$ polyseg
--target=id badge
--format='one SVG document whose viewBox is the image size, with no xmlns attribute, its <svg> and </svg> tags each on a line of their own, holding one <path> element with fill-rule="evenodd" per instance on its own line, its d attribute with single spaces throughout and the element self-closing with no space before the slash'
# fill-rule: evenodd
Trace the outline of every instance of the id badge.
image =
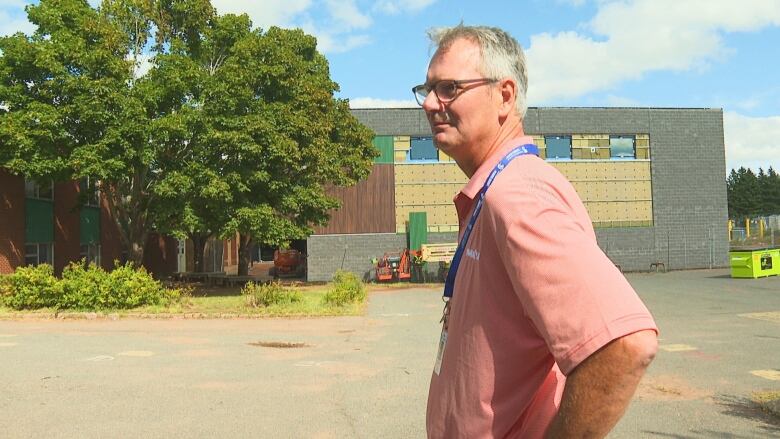
<svg viewBox="0 0 780 439">
<path fill-rule="evenodd" d="M 444 351 L 446 346 L 447 338 L 447 330 L 443 326 L 440 338 L 436 360 L 434 368 L 434 373 L 438 376 L 440 373 L 441 367 Z"/>
<path fill-rule="evenodd" d="M 442 323 L 442 330 L 439 343 L 437 356 L 434 368 L 434 372 L 438 375 L 440 374 L 442 360 L 447 341 L 448 331 L 449 316 L 450 308 L 450 301 L 445 299 L 445 302 L 440 323 Z"/>
</svg>

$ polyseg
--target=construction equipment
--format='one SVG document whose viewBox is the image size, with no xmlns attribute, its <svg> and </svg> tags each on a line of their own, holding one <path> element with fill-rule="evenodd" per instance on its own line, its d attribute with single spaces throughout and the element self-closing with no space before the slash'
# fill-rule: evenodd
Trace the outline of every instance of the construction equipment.
<svg viewBox="0 0 780 439">
<path fill-rule="evenodd" d="M 304 254 L 295 249 L 277 249 L 274 253 L 273 261 L 275 266 L 269 270 L 269 274 L 275 279 L 282 277 L 304 277 L 306 270 L 306 258 Z"/>
<path fill-rule="evenodd" d="M 399 281 L 409 280 L 411 278 L 410 267 L 409 253 L 408 249 L 404 249 L 400 254 L 400 255 L 392 253 L 385 253 L 382 258 L 377 261 L 376 266 L 376 278 L 378 282 Z"/>
</svg>

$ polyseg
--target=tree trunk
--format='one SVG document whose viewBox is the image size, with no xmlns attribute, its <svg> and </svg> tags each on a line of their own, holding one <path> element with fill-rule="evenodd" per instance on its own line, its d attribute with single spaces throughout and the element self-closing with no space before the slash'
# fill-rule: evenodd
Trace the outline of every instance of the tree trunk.
<svg viewBox="0 0 780 439">
<path fill-rule="evenodd" d="M 250 263 L 252 240 L 251 236 L 247 234 L 239 233 L 239 247 L 238 270 L 238 276 L 244 276 L 248 275 L 249 263 Z"/>
<path fill-rule="evenodd" d="M 129 261 L 133 263 L 134 266 L 139 267 L 143 266 L 143 262 L 145 242 L 144 242 L 140 240 L 142 239 L 145 241 L 146 235 L 145 233 L 143 237 L 132 237 L 130 249 L 128 249 Z"/>
<path fill-rule="evenodd" d="M 143 265 L 144 250 L 148 236 L 148 232 L 146 229 L 146 212 L 141 211 L 137 203 L 133 204 L 125 198 L 115 185 L 101 185 L 100 188 L 103 193 L 107 208 L 117 228 L 122 248 L 127 253 L 128 261 L 139 267 Z"/>
<path fill-rule="evenodd" d="M 194 251 L 194 271 L 198 273 L 204 272 L 205 249 L 207 241 L 211 235 L 204 235 L 191 234 L 189 237 L 193 243 Z"/>
</svg>

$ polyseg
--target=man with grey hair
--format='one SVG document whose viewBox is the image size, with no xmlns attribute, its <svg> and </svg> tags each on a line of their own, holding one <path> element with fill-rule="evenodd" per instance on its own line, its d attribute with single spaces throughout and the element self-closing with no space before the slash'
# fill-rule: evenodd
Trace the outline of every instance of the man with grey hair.
<svg viewBox="0 0 780 439">
<path fill-rule="evenodd" d="M 657 329 L 652 317 L 623 276 L 598 247 L 590 218 L 571 184 L 558 171 L 535 155 L 539 152 L 523 129 L 527 80 L 524 55 L 516 40 L 498 28 L 461 26 L 429 32 L 437 49 L 430 62 L 425 83 L 412 88 L 429 121 L 436 147 L 451 157 L 470 179 L 454 200 L 461 227 L 460 242 L 445 285 L 445 303 L 442 331 L 428 397 L 427 432 L 433 438 L 477 437 L 550 438 L 604 437 L 623 414 L 657 348 Z"/>
</svg>

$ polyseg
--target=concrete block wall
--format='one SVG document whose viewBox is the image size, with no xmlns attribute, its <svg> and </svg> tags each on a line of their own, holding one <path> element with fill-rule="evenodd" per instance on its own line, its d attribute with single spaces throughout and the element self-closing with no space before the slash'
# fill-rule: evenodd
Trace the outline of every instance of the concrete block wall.
<svg viewBox="0 0 780 439">
<path fill-rule="evenodd" d="M 529 108 L 524 124 L 528 135 L 581 134 L 649 134 L 650 142 L 654 227 L 609 228 L 597 229 L 597 238 L 600 246 L 611 259 L 625 271 L 648 271 L 652 262 L 663 262 L 668 269 L 687 269 L 728 266 L 727 206 L 725 156 L 722 109 L 700 108 Z M 311 280 L 325 280 L 340 266 L 341 258 L 338 248 L 330 248 L 329 243 L 354 242 L 368 246 L 360 257 L 356 257 L 353 265 L 356 271 L 366 270 L 372 255 L 385 245 L 405 246 L 404 234 L 391 239 L 376 235 L 355 235 L 355 238 L 314 236 L 309 239 L 309 271 Z M 351 112 L 378 135 L 430 136 L 429 126 L 422 109 L 409 108 L 405 109 L 356 109 Z M 456 233 L 429 234 L 429 242 L 456 242 Z"/>
<path fill-rule="evenodd" d="M 355 273 L 362 279 L 368 280 L 372 279 L 374 266 L 371 262 L 372 258 L 380 258 L 385 252 L 399 254 L 407 245 L 406 234 L 384 233 L 380 234 L 321 235 L 311 235 L 307 241 L 307 280 L 312 282 L 329 281 L 337 270 L 341 269 Z"/>
<path fill-rule="evenodd" d="M 529 110 L 525 123 L 526 131 L 533 134 L 580 133 L 601 133 L 618 134 L 649 133 L 650 141 L 654 226 L 650 228 L 600 229 L 597 233 L 602 249 L 608 250 L 609 256 L 626 271 L 648 270 L 651 263 L 659 261 L 664 263 L 668 269 L 685 269 L 728 266 L 727 208 L 725 156 L 722 109 L 608 108 L 534 108 Z"/>
</svg>

